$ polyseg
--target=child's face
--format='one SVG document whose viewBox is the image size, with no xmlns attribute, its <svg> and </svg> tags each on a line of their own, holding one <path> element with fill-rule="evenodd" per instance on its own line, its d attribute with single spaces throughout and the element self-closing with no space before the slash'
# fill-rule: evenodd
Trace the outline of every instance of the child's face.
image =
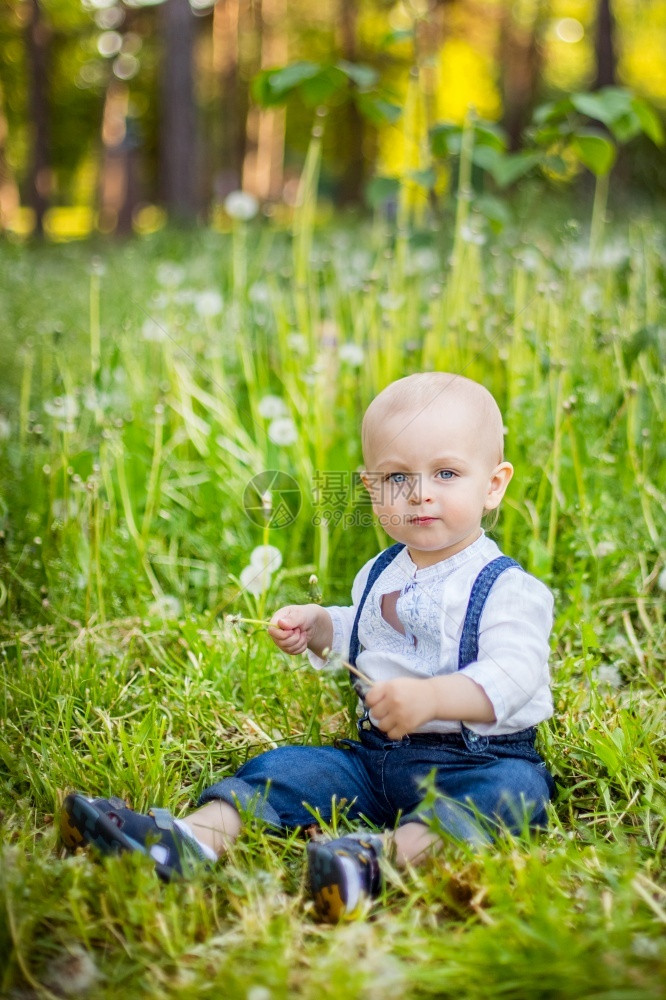
<svg viewBox="0 0 666 1000">
<path fill-rule="evenodd" d="M 389 537 L 407 545 L 411 558 L 422 569 L 463 550 L 480 536 L 482 513 L 498 506 L 513 472 L 510 463 L 499 462 L 494 438 L 473 409 L 458 401 L 438 400 L 426 408 L 387 416 L 373 427 L 366 445 L 366 469 L 363 478 L 372 500 L 374 511 Z"/>
</svg>

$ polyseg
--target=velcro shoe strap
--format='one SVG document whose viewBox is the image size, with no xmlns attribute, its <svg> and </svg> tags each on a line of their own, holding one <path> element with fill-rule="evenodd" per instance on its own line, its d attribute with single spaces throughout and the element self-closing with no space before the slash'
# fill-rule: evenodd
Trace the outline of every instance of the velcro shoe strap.
<svg viewBox="0 0 666 1000">
<path fill-rule="evenodd" d="M 169 831 L 173 830 L 174 824 L 174 819 L 171 813 L 168 809 L 159 807 L 151 807 L 148 813 L 155 821 L 157 827 L 161 830 Z"/>
</svg>

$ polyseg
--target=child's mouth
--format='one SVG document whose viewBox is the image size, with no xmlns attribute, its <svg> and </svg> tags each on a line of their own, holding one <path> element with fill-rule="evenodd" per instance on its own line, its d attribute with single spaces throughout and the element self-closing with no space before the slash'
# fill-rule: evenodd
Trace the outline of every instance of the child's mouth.
<svg viewBox="0 0 666 1000">
<path fill-rule="evenodd" d="M 434 522 L 438 519 L 434 517 L 423 516 L 425 517 L 419 517 L 411 518 L 410 521 L 411 524 L 420 525 L 429 524 Z"/>
</svg>

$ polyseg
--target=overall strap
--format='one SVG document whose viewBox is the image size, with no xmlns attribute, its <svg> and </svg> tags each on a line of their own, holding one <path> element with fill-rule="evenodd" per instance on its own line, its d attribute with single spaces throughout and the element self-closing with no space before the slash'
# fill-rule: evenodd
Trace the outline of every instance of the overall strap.
<svg viewBox="0 0 666 1000">
<path fill-rule="evenodd" d="M 493 585 L 498 577 L 506 570 L 512 567 L 522 568 L 516 561 L 507 556 L 500 556 L 490 562 L 481 570 L 472 587 L 463 626 L 459 650 L 458 669 L 462 669 L 478 659 L 478 632 L 481 615 L 487 598 Z"/>
<path fill-rule="evenodd" d="M 361 613 L 371 588 L 379 576 L 405 546 L 401 543 L 396 543 L 380 553 L 371 568 L 363 593 L 359 602 L 351 633 L 349 648 L 349 662 L 352 666 L 356 666 L 356 659 L 361 649 L 358 637 L 358 627 Z"/>
</svg>

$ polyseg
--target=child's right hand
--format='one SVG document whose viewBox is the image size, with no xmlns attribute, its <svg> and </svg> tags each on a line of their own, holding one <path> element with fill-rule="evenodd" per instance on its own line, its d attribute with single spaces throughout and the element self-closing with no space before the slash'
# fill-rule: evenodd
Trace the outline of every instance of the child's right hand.
<svg viewBox="0 0 666 1000">
<path fill-rule="evenodd" d="M 308 605 L 293 605 L 280 608 L 272 617 L 267 632 L 279 648 L 286 653 L 293 655 L 305 652 L 308 647 L 319 654 L 326 645 L 317 641 L 323 625 L 322 618 L 324 614 L 330 624 L 330 617 L 320 606 L 313 604 Z M 332 640 L 332 625 L 328 642 L 329 647 Z M 322 631 L 328 631 L 325 627 Z"/>
</svg>

